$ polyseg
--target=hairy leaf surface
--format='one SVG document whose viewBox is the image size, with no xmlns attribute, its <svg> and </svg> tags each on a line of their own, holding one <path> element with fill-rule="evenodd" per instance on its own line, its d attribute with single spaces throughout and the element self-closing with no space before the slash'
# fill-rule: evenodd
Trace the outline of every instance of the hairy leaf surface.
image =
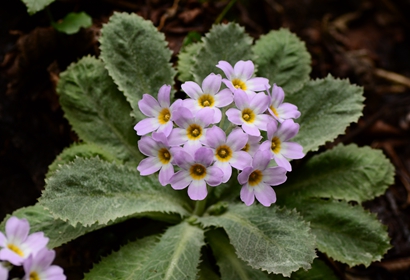
<svg viewBox="0 0 410 280">
<path fill-rule="evenodd" d="M 133 110 L 132 114 L 138 121 L 146 117 L 139 111 L 138 102 L 144 93 L 151 94 L 156 98 L 159 89 L 163 84 L 173 85 L 173 79 L 175 75 L 175 71 L 171 66 L 170 61 L 172 52 L 167 47 L 164 34 L 158 32 L 151 21 L 146 20 L 135 14 L 115 13 L 110 18 L 109 22 L 103 26 L 102 30 L 101 44 L 101 56 L 106 65 L 110 75 L 129 101 Z"/>
<path fill-rule="evenodd" d="M 245 33 L 244 28 L 234 23 L 227 23 L 229 24 L 214 25 L 209 32 L 203 38 L 201 44 L 200 42 L 201 47 L 195 59 L 195 62 L 192 66 L 192 73 L 195 78 L 195 82 L 201 85 L 204 78 L 211 73 L 220 74 L 224 77 L 223 72 L 218 68 L 216 66 L 220 60 L 228 61 L 233 66 L 238 61 L 251 59 L 251 49 L 252 39 L 249 35 Z"/>
<path fill-rule="evenodd" d="M 282 29 L 278 30 L 272 31 L 258 39 L 253 47 L 254 57 L 254 61 L 258 66 L 258 76 L 269 78 L 270 84 L 275 83 L 283 88 L 286 93 L 292 93 L 301 88 L 302 86 L 309 78 L 311 58 L 306 48 L 305 43 L 298 38 L 295 34 L 286 29 Z"/>
<path fill-rule="evenodd" d="M 210 226 L 223 227 L 229 237 L 231 243 L 235 248 L 237 256 L 254 268 L 265 270 L 269 273 L 283 274 L 284 276 L 288 276 L 293 272 L 300 268 L 309 269 L 311 263 L 315 257 L 315 242 L 314 237 L 310 232 L 309 225 L 294 211 L 290 211 L 273 207 L 268 208 L 260 205 L 252 205 L 252 208 L 242 204 L 231 204 L 226 212 L 219 216 L 210 216 L 197 219 L 206 227 Z"/>
<path fill-rule="evenodd" d="M 195 58 L 200 49 L 204 46 L 202 42 L 196 42 L 198 43 L 193 43 L 183 48 L 180 52 L 178 58 L 178 64 L 177 68 L 178 72 L 178 78 L 181 82 L 192 81 L 194 80 L 194 77 L 192 73 L 193 72 L 192 67 L 195 62 Z"/>
<path fill-rule="evenodd" d="M 352 122 L 356 122 L 362 114 L 363 104 L 363 88 L 351 84 L 346 80 L 335 79 L 329 75 L 324 79 L 320 79 L 307 82 L 302 88 L 293 94 L 286 96 L 286 101 L 297 105 L 301 115 L 296 121 L 300 124 L 300 130 L 297 136 L 291 140 L 301 144 L 304 148 L 304 152 L 314 151 L 327 142 L 335 139 L 339 134 L 343 134 L 347 126 Z"/>
<path fill-rule="evenodd" d="M 347 146 L 339 145 L 330 150 L 315 156 L 308 160 L 304 166 L 289 174 L 288 180 L 281 186 L 276 188 L 278 197 L 288 196 L 330 198 L 361 202 L 372 199 L 377 196 L 382 195 L 386 190 L 394 181 L 394 167 L 381 150 L 373 149 L 369 147 L 358 147 L 352 144 Z"/>
<path fill-rule="evenodd" d="M 315 259 L 312 264 L 312 268 L 307 271 L 302 269 L 299 270 L 293 273 L 292 274 L 290 278 L 286 278 L 280 275 L 274 275 L 269 279 L 276 280 L 339 280 L 339 279 L 334 273 L 330 267 L 328 266 L 322 261 L 318 259 Z"/>
<path fill-rule="evenodd" d="M 22 2 L 26 5 L 28 13 L 31 15 L 32 15 L 42 10 L 47 6 L 55 1 L 56 0 L 22 0 Z"/>
<path fill-rule="evenodd" d="M 185 194 L 160 185 L 155 175 L 149 176 L 140 176 L 134 168 L 130 168 L 103 161 L 97 158 L 86 159 L 78 158 L 72 162 L 61 167 L 47 181 L 47 185 L 40 200 L 41 205 L 50 210 L 54 216 L 66 221 L 75 226 L 77 222 L 87 226 L 95 223 L 104 224 L 121 217 L 152 211 L 157 212 L 176 213 L 182 216 L 189 215 L 189 207 Z"/>
<path fill-rule="evenodd" d="M 137 146 L 137 137 L 133 127 L 135 123 L 130 116 L 131 108 L 121 92 L 119 92 L 106 70 L 102 61 L 92 57 L 84 57 L 78 62 L 69 66 L 67 70 L 59 76 L 61 77 L 57 86 L 57 91 L 60 95 L 60 103 L 65 113 L 66 117 L 79 137 L 87 142 L 96 144 L 111 154 L 116 155 L 117 159 L 136 162 L 142 158 Z"/>
</svg>

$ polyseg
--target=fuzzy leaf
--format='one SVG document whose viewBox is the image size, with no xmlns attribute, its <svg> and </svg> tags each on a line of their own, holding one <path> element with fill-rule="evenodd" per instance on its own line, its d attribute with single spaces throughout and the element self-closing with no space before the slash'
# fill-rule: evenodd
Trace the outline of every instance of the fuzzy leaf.
<svg viewBox="0 0 410 280">
<path fill-rule="evenodd" d="M 54 28 L 60 32 L 68 34 L 72 34 L 76 33 L 82 28 L 87 28 L 91 26 L 92 24 L 92 19 L 89 15 L 84 12 L 76 13 L 72 12 L 67 15 L 61 21 L 52 24 Z"/>
<path fill-rule="evenodd" d="M 194 79 L 192 72 L 192 66 L 195 62 L 195 58 L 199 50 L 203 47 L 203 43 L 197 42 L 199 43 L 194 43 L 187 46 L 183 48 L 180 52 L 178 56 L 178 64 L 177 68 L 178 72 L 178 77 L 181 82 L 191 81 L 195 80 Z"/>
<path fill-rule="evenodd" d="M 371 262 L 381 260 L 383 256 L 391 246 L 387 232 L 387 227 L 381 224 L 375 215 L 366 211 L 359 205 L 353 206 L 343 201 L 312 199 L 301 200 L 293 197 L 288 197 L 284 203 L 288 207 L 296 207 L 297 211 L 303 216 L 305 220 L 310 222 L 313 234 L 316 235 L 316 241 L 318 249 L 337 261 L 343 262 L 351 266 L 362 264 L 368 266 Z"/>
<path fill-rule="evenodd" d="M 284 276 L 288 276 L 293 272 L 300 268 L 309 269 L 311 263 L 315 257 L 315 241 L 308 224 L 294 211 L 290 211 L 273 207 L 267 208 L 260 205 L 252 205 L 252 208 L 242 204 L 231 204 L 226 212 L 219 216 L 210 216 L 197 219 L 206 227 L 212 226 L 223 227 L 229 237 L 231 243 L 235 248 L 237 256 L 249 264 L 252 268 L 265 270 L 269 273 L 283 274 Z"/>
<path fill-rule="evenodd" d="M 245 33 L 244 28 L 234 23 L 227 23 L 229 24 L 214 25 L 209 32 L 205 36 L 200 44 L 202 46 L 199 51 L 195 59 L 195 62 L 192 67 L 192 73 L 197 83 L 201 84 L 204 78 L 211 73 L 221 74 L 224 76 L 222 71 L 218 68 L 216 66 L 221 59 L 234 65 L 238 61 L 251 59 L 251 51 L 252 39 L 249 35 Z"/>
<path fill-rule="evenodd" d="M 258 76 L 264 77 L 268 78 L 271 84 L 275 83 L 283 88 L 286 93 L 292 93 L 301 88 L 305 82 L 307 82 L 309 78 L 311 58 L 306 48 L 305 43 L 298 38 L 295 34 L 286 29 L 281 29 L 279 30 L 272 31 L 258 39 L 253 47 L 254 57 L 254 61 L 258 66 Z"/>
<path fill-rule="evenodd" d="M 118 218 L 151 211 L 170 213 L 176 213 L 182 216 L 189 215 L 188 209 L 190 208 L 187 202 L 185 194 L 160 185 L 155 175 L 149 176 L 140 176 L 134 168 L 130 168 L 103 161 L 97 158 L 86 159 L 78 158 L 72 162 L 63 166 L 48 179 L 46 188 L 40 200 L 40 204 L 50 210 L 54 216 L 66 221 L 75 226 L 77 222 L 87 226 L 96 223 L 105 224 Z"/>
<path fill-rule="evenodd" d="M 106 71 L 102 62 L 96 58 L 90 57 L 86 57 L 81 59 L 78 63 L 73 64 L 62 74 L 57 87 L 57 91 L 60 95 L 60 103 L 65 113 L 65 116 L 71 124 L 73 129 L 81 139 L 87 142 L 96 144 L 111 154 L 116 155 L 117 159 L 136 162 L 142 158 L 137 146 L 137 136 L 133 128 L 135 123 L 130 116 L 131 108 Z"/>
<path fill-rule="evenodd" d="M 260 270 L 254 269 L 247 264 L 242 260 L 238 258 L 235 252 L 235 248 L 229 243 L 229 239 L 221 228 L 215 230 L 211 230 L 206 233 L 206 241 L 210 244 L 215 258 L 220 271 L 222 280 L 235 280 L 239 279 L 244 280 L 250 280 L 254 279 L 263 280 L 269 280 L 270 278 L 266 273 Z"/>
<path fill-rule="evenodd" d="M 204 235 L 203 230 L 187 223 L 183 223 L 178 225 L 170 227 L 160 238 L 160 242 L 155 242 L 155 238 L 149 237 L 129 244 L 123 247 L 117 252 L 104 259 L 87 274 L 85 279 L 137 279 L 164 280 L 195 279 L 200 255 L 200 250 L 204 243 Z"/>
<path fill-rule="evenodd" d="M 312 268 L 307 271 L 301 269 L 293 273 L 292 274 L 290 278 L 286 278 L 280 275 L 274 275 L 269 279 L 276 280 L 330 280 L 338 280 L 339 278 L 335 276 L 335 275 L 331 268 L 328 266 L 322 261 L 318 259 L 315 259 L 312 264 Z"/>
<path fill-rule="evenodd" d="M 28 13 L 31 15 L 32 15 L 42 10 L 47 6 L 55 1 L 56 0 L 22 0 L 22 2 L 26 5 Z"/>
<path fill-rule="evenodd" d="M 335 79 L 329 75 L 324 79 L 320 79 L 307 82 L 304 87 L 293 94 L 286 96 L 286 101 L 296 105 L 301 113 L 300 118 L 296 120 L 300 125 L 300 130 L 297 136 L 291 140 L 299 143 L 304 147 L 304 152 L 313 151 L 317 150 L 319 146 L 335 139 L 339 134 L 343 134 L 347 126 L 352 122 L 356 122 L 362 114 L 363 104 L 364 99 L 363 95 L 363 88 L 351 84 L 346 80 Z"/>
<path fill-rule="evenodd" d="M 117 163 L 118 159 L 114 156 L 100 147 L 94 144 L 87 143 L 83 143 L 79 144 L 75 143 L 69 147 L 65 148 L 56 158 L 52 164 L 49 167 L 48 173 L 46 174 L 46 178 L 49 178 L 61 165 L 66 164 L 72 161 L 77 157 L 86 158 L 91 158 L 97 156 L 103 160 L 111 162 L 116 161 Z"/>
<path fill-rule="evenodd" d="M 164 84 L 173 85 L 173 79 L 175 75 L 175 71 L 169 62 L 171 58 L 171 51 L 166 47 L 167 43 L 163 34 L 157 31 L 151 21 L 146 20 L 135 14 L 115 13 L 110 18 L 109 22 L 103 26 L 100 40 L 101 44 L 101 56 L 106 65 L 110 75 L 118 86 L 120 90 L 124 93 L 133 110 L 132 115 L 138 120 L 146 117 L 139 111 L 138 102 L 144 93 L 152 94 L 156 99 L 159 88 Z"/>
<path fill-rule="evenodd" d="M 356 201 L 360 203 L 383 194 L 386 190 L 394 181 L 394 167 L 381 151 L 367 147 L 358 147 L 352 144 L 347 146 L 339 145 L 332 149 L 318 155 L 314 156 L 307 161 L 303 168 L 298 169 L 290 174 L 287 181 L 281 186 L 276 189 L 278 197 L 290 196 L 307 197 L 330 198 L 340 199 L 348 201 Z"/>
</svg>

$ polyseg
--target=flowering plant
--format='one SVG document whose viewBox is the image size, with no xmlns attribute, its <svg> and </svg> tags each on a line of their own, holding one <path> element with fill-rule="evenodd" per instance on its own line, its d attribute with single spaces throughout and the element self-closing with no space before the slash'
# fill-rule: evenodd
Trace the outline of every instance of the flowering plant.
<svg viewBox="0 0 410 280">
<path fill-rule="evenodd" d="M 325 143 L 333 140 L 360 117 L 363 107 L 362 88 L 329 76 L 323 79 L 309 80 L 310 57 L 303 43 L 287 29 L 272 31 L 254 42 L 238 24 L 215 25 L 201 41 L 184 47 L 178 56 L 177 71 L 170 65 L 171 52 L 166 46 L 164 36 L 149 22 L 136 15 L 116 13 L 102 29 L 100 58 L 86 57 L 70 66 L 61 76 L 57 88 L 65 115 L 82 142 L 65 149 L 49 168 L 45 190 L 36 205 L 16 211 L 13 215 L 27 218 L 35 230 L 45 232 L 50 239 L 49 246 L 55 247 L 89 232 L 131 219 L 137 223 L 143 217 L 166 222 L 167 228 L 127 244 L 97 264 L 85 275 L 85 279 L 102 279 L 108 274 L 114 279 L 280 279 L 281 275 L 297 279 L 303 278 L 336 279 L 330 269 L 316 257 L 316 249 L 333 259 L 353 266 L 379 260 L 390 247 L 386 229 L 374 215 L 363 209 L 360 203 L 382 194 L 393 181 L 393 167 L 381 152 L 370 148 L 339 144 L 326 151 L 316 152 Z M 171 102 L 176 71 L 188 98 Z M 289 159 L 301 159 L 294 163 Z"/>
</svg>

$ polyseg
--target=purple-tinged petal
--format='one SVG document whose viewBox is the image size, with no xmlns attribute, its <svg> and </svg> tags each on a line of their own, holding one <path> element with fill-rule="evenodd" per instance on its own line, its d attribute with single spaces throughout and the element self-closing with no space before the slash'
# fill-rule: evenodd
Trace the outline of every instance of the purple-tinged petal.
<svg viewBox="0 0 410 280">
<path fill-rule="evenodd" d="M 145 135 L 155 130 L 160 126 L 159 122 L 157 118 L 146 118 L 137 123 L 134 127 L 134 128 L 139 136 Z"/>
<path fill-rule="evenodd" d="M 159 132 L 156 132 L 152 133 L 152 139 L 155 140 L 155 141 L 160 143 L 164 146 L 169 146 L 168 144 L 168 140 L 167 135 L 163 134 L 165 133 Z"/>
<path fill-rule="evenodd" d="M 238 89 L 236 89 L 231 81 L 227 79 L 222 79 L 222 81 L 228 89 L 229 91 L 230 89 L 231 93 L 236 93 L 234 92 Z"/>
<path fill-rule="evenodd" d="M 45 279 L 50 280 L 66 280 L 66 277 L 62 268 L 58 266 L 54 265 L 52 265 L 44 272 L 43 273 Z"/>
<path fill-rule="evenodd" d="M 226 113 L 225 113 L 229 121 L 233 123 L 234 124 L 238 125 L 242 125 L 243 123 L 243 121 L 241 115 L 241 111 L 235 108 L 231 108 L 227 110 Z"/>
<path fill-rule="evenodd" d="M 269 81 L 269 80 L 265 78 L 255 77 L 257 78 L 252 78 L 247 81 L 246 84 L 248 89 L 252 91 L 263 91 L 267 88 L 266 87 L 270 88 Z"/>
<path fill-rule="evenodd" d="M 253 160 L 252 165 L 254 169 L 263 170 L 265 170 L 269 163 L 271 158 L 270 152 L 265 150 L 260 150 L 256 152 L 253 158 Z"/>
<path fill-rule="evenodd" d="M 138 147 L 141 152 L 142 153 L 147 156 L 157 157 L 158 153 L 158 151 L 160 148 L 160 144 L 152 138 L 149 136 L 143 136 L 138 142 Z"/>
<path fill-rule="evenodd" d="M 250 103 L 248 95 L 242 90 L 236 90 L 234 95 L 234 99 L 236 107 L 241 110 L 242 110 L 249 107 L 249 103 Z"/>
<path fill-rule="evenodd" d="M 281 167 L 273 167 L 265 169 L 262 173 L 264 178 L 261 180 L 269 185 L 274 186 L 279 185 L 285 182 L 287 178 L 285 169 Z"/>
<path fill-rule="evenodd" d="M 208 146 L 215 149 L 216 148 L 223 144 L 226 140 L 226 136 L 224 131 L 220 128 L 216 126 L 210 127 L 207 131 L 204 143 Z"/>
<path fill-rule="evenodd" d="M 248 140 L 248 135 L 243 132 L 242 129 L 238 128 L 233 130 L 232 131 L 228 136 L 226 142 L 228 146 L 230 146 L 233 151 L 237 151 L 243 148 L 246 144 Z"/>
<path fill-rule="evenodd" d="M 230 80 L 231 80 L 234 70 L 232 66 L 228 62 L 224 61 L 219 61 L 217 65 L 215 66 L 217 67 L 223 71 L 226 77 Z"/>
<path fill-rule="evenodd" d="M 250 175 L 254 170 L 254 168 L 249 166 L 249 167 L 244 168 L 242 172 L 239 174 L 237 178 L 239 183 L 242 185 L 247 184 Z"/>
<path fill-rule="evenodd" d="M 219 168 L 215 166 L 212 166 L 207 168 L 207 174 L 205 178 L 204 178 L 207 183 L 211 186 L 216 186 L 220 185 L 224 177 L 224 175 L 223 171 Z"/>
<path fill-rule="evenodd" d="M 174 121 L 178 126 L 182 128 L 186 128 L 193 122 L 194 116 L 192 112 L 188 108 L 184 107 L 179 107 L 178 110 L 175 111 L 174 116 Z"/>
<path fill-rule="evenodd" d="M 200 97 L 199 96 L 203 94 L 203 92 L 199 85 L 197 83 L 190 81 L 186 82 L 181 85 L 182 90 L 191 98 L 196 100 Z"/>
<path fill-rule="evenodd" d="M 287 103 L 283 103 L 277 108 L 276 109 L 276 110 L 278 114 L 281 119 L 295 119 L 299 118 L 301 114 L 297 107 L 293 104 Z"/>
<path fill-rule="evenodd" d="M 203 127 L 207 127 L 213 120 L 214 115 L 214 111 L 212 108 L 206 107 L 204 108 L 203 108 L 196 113 L 195 118 L 196 123 L 200 124 Z"/>
<path fill-rule="evenodd" d="M 289 120 L 284 120 L 281 124 L 276 133 L 276 136 L 283 142 L 285 142 L 290 139 L 297 135 L 297 134 L 299 130 L 299 124 L 295 123 L 292 119 L 287 119 Z"/>
<path fill-rule="evenodd" d="M 271 141 L 269 140 L 264 141 L 260 146 L 259 149 L 262 150 L 268 150 L 268 151 L 272 152 L 271 149 Z M 273 156 L 273 152 L 271 157 L 272 158 Z"/>
<path fill-rule="evenodd" d="M 215 124 L 220 122 L 222 117 L 222 113 L 220 109 L 216 107 L 213 107 L 212 109 L 214 113 L 213 117 L 213 121 L 211 123 Z"/>
<path fill-rule="evenodd" d="M 242 170 L 247 167 L 251 165 L 252 161 L 252 157 L 249 153 L 242 151 L 239 151 L 235 152 L 229 162 L 233 167 L 239 170 Z"/>
<path fill-rule="evenodd" d="M 54 259 L 56 254 L 55 251 L 47 249 L 48 248 L 43 247 L 36 255 L 33 255 L 33 257 L 31 261 L 31 265 L 27 266 L 23 265 L 26 272 L 26 273 L 29 272 L 25 269 L 27 269 L 32 272 L 32 268 L 33 268 L 38 271 L 38 270 L 43 271 L 47 269 L 50 266 Z"/>
<path fill-rule="evenodd" d="M 269 140 L 271 140 L 273 137 L 278 128 L 277 123 L 275 120 L 271 119 L 267 124 L 267 135 Z"/>
<path fill-rule="evenodd" d="M 287 158 L 292 159 L 299 159 L 304 157 L 303 148 L 300 144 L 293 142 L 282 142 L 281 144 L 281 148 L 280 153 Z"/>
<path fill-rule="evenodd" d="M 157 100 L 152 96 L 148 94 L 143 94 L 143 98 L 139 101 L 138 100 L 138 105 L 140 109 L 143 114 L 149 117 L 157 117 L 159 113 L 161 110 L 161 108 Z"/>
<path fill-rule="evenodd" d="M 200 163 L 207 167 L 211 165 L 213 161 L 214 155 L 212 149 L 204 147 L 201 147 L 195 152 L 194 157 L 194 161 L 198 163 Z"/>
<path fill-rule="evenodd" d="M 168 184 L 170 180 L 174 173 L 174 168 L 172 164 L 165 164 L 167 165 L 163 165 L 159 173 L 159 181 L 162 186 L 164 186 Z"/>
<path fill-rule="evenodd" d="M 204 180 L 193 180 L 189 186 L 188 187 L 188 196 L 193 200 L 203 200 L 207 195 L 207 189 L 206 184 Z"/>
<path fill-rule="evenodd" d="M 271 186 L 264 184 L 260 184 L 264 186 L 261 186 L 257 188 L 259 189 L 255 189 L 254 193 L 257 200 L 263 205 L 267 207 L 276 202 L 276 194 L 272 187 L 269 187 Z"/>
<path fill-rule="evenodd" d="M 262 138 L 261 136 L 250 136 L 249 134 L 248 139 L 246 152 L 253 156 L 258 149 L 259 149 L 260 145 L 259 143 Z"/>
<path fill-rule="evenodd" d="M 140 173 L 140 175 L 145 176 L 152 174 L 156 172 L 161 168 L 162 164 L 157 157 L 149 157 L 142 160 L 141 161 L 138 166 L 137 169 Z"/>
<path fill-rule="evenodd" d="M 169 108 L 170 104 L 170 98 L 171 86 L 169 85 L 164 85 L 159 89 L 158 96 L 158 101 L 161 107 L 165 108 Z"/>
<path fill-rule="evenodd" d="M 179 107 L 183 106 L 183 100 L 179 99 L 178 99 L 174 101 L 169 108 L 170 108 L 171 114 L 171 120 L 173 120 L 173 113 L 177 110 L 178 110 Z"/>
<path fill-rule="evenodd" d="M 19 266 L 23 263 L 24 259 L 24 258 L 20 256 L 13 251 L 7 248 L 4 248 L 0 250 L 0 260 L 7 261 L 13 264 L 14 265 Z"/>
<path fill-rule="evenodd" d="M 0 248 L 2 247 L 6 247 L 7 245 L 7 239 L 3 233 L 1 231 L 0 233 Z"/>
<path fill-rule="evenodd" d="M 267 130 L 267 125 L 269 122 L 274 120 L 271 116 L 264 114 L 260 114 L 255 117 L 255 121 L 252 123 L 259 129 L 265 131 Z"/>
<path fill-rule="evenodd" d="M 218 74 L 211 73 L 210 75 L 209 75 L 203 80 L 202 85 L 203 92 L 207 94 L 215 95 L 219 90 L 221 86 L 222 77 Z"/>
<path fill-rule="evenodd" d="M 279 105 L 283 103 L 284 97 L 285 95 L 283 89 L 275 84 L 274 83 L 271 93 L 271 106 L 272 104 L 275 108 L 279 107 Z"/>
<path fill-rule="evenodd" d="M 27 237 L 27 238 L 24 243 L 24 247 L 30 250 L 34 255 L 42 249 L 45 248 L 49 240 L 49 238 L 45 237 L 43 232 L 36 232 L 31 234 Z"/>
<path fill-rule="evenodd" d="M 230 178 L 232 174 L 232 168 L 231 166 L 228 162 L 224 162 L 216 161 L 213 166 L 219 168 L 223 173 L 222 183 L 226 183 Z"/>
<path fill-rule="evenodd" d="M 254 72 L 254 66 L 253 62 L 249 60 L 245 61 L 243 61 L 241 60 L 236 63 L 234 67 L 234 73 L 235 77 L 245 80 L 247 80 L 251 78 Z"/>
<path fill-rule="evenodd" d="M 194 161 L 193 156 L 182 149 L 180 151 L 174 154 L 174 160 L 176 164 L 180 167 L 185 170 L 189 170 L 189 169 Z"/>
<path fill-rule="evenodd" d="M 174 128 L 171 132 L 168 138 L 168 144 L 171 146 L 178 146 L 184 144 L 188 139 L 187 135 L 186 134 L 186 129 L 178 128 Z"/>
<path fill-rule="evenodd" d="M 159 126 L 157 130 L 157 132 L 160 132 L 166 135 L 167 136 L 169 136 L 173 128 L 173 122 L 169 121 L 168 122 L 164 124 Z"/>
<path fill-rule="evenodd" d="M 247 133 L 250 135 L 255 136 L 260 136 L 260 131 L 255 125 L 251 124 L 251 125 L 247 123 L 243 123 L 242 125 L 242 129 Z"/>
<path fill-rule="evenodd" d="M 219 107 L 218 108 L 227 106 L 233 102 L 233 95 L 231 90 L 229 89 L 224 89 L 222 90 L 214 96 L 215 102 L 215 107 Z"/>
<path fill-rule="evenodd" d="M 200 141 L 198 140 L 188 140 L 184 145 L 184 150 L 190 151 L 188 152 L 193 155 L 194 155 L 197 150 L 203 147 Z"/>
<path fill-rule="evenodd" d="M 250 106 L 253 110 L 255 114 L 260 114 L 266 111 L 268 107 L 269 103 L 269 97 L 267 96 L 262 92 L 257 94 L 250 100 Z"/>
<path fill-rule="evenodd" d="M 190 98 L 183 100 L 182 107 L 183 107 L 191 111 L 191 112 L 194 116 L 196 112 L 201 108 L 198 103 L 198 101 Z"/>
<path fill-rule="evenodd" d="M 8 276 L 9 272 L 7 268 L 3 266 L 3 265 L 0 261 L 0 280 L 7 280 L 8 278 Z"/>
<path fill-rule="evenodd" d="M 8 241 L 12 243 L 16 242 L 20 243 L 25 241 L 28 235 L 30 229 L 29 222 L 25 219 L 20 219 L 16 217 L 12 216 L 7 220 L 5 228 L 6 234 Z"/>
<path fill-rule="evenodd" d="M 240 193 L 240 197 L 243 202 L 248 206 L 252 205 L 254 202 L 255 197 L 253 189 L 247 186 L 247 184 L 243 186 L 242 187 Z"/>
<path fill-rule="evenodd" d="M 180 190 L 186 188 L 192 181 L 192 177 L 190 176 L 188 171 L 184 170 L 181 170 L 177 172 L 170 178 L 169 184 L 170 183 L 172 188 L 176 190 Z"/>
<path fill-rule="evenodd" d="M 282 167 L 287 171 L 292 171 L 292 169 L 291 165 L 287 159 L 282 155 L 280 154 L 272 154 L 274 155 L 273 159 L 274 159 L 278 166 Z"/>
</svg>

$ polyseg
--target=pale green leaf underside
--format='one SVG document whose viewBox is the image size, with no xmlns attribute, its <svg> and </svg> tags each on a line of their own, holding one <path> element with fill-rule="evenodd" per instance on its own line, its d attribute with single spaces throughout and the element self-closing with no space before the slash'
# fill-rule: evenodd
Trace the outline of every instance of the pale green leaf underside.
<svg viewBox="0 0 410 280">
<path fill-rule="evenodd" d="M 234 23 L 229 23 L 227 24 L 214 25 L 209 32 L 203 38 L 201 44 L 200 42 L 201 47 L 196 55 L 195 62 L 192 66 L 192 73 L 195 78 L 195 82 L 201 84 L 204 78 L 211 73 L 220 74 L 224 75 L 222 71 L 218 68 L 216 66 L 221 59 L 232 64 L 232 66 L 238 61 L 251 59 L 251 51 L 252 39 L 249 35 L 245 33 L 244 28 Z"/>
<path fill-rule="evenodd" d="M 193 43 L 187 46 L 181 50 L 178 56 L 178 63 L 177 67 L 178 73 L 178 78 L 181 82 L 192 81 L 194 80 L 194 77 L 192 73 L 192 67 L 195 61 L 195 58 L 198 52 L 202 47 L 203 43 L 199 42 L 197 43 Z"/>
<path fill-rule="evenodd" d="M 104 160 L 109 162 L 118 161 L 116 157 L 100 147 L 98 145 L 89 143 L 83 143 L 79 144 L 75 143 L 69 147 L 65 148 L 55 159 L 49 167 L 48 172 L 45 177 L 48 178 L 62 165 L 67 164 L 72 161 L 77 157 L 86 158 L 98 157 Z"/>
<path fill-rule="evenodd" d="M 116 279 L 120 280 L 124 279 L 165 280 L 195 279 L 200 255 L 200 250 L 204 243 L 204 233 L 199 227 L 192 226 L 187 223 L 183 223 L 171 227 L 159 238 L 150 237 L 134 242 L 128 244 L 106 258 L 94 267 L 90 273 L 86 275 L 85 279 Z M 155 243 L 155 239 L 161 239 Z"/>
<path fill-rule="evenodd" d="M 183 216 L 188 215 L 189 206 L 183 193 L 174 191 L 168 187 L 164 187 L 160 185 L 155 175 L 142 177 L 134 168 L 130 168 L 103 161 L 97 158 L 86 159 L 78 158 L 72 162 L 61 167 L 47 181 L 46 188 L 40 200 L 41 205 L 50 210 L 54 216 L 67 221 L 73 225 L 80 223 L 86 226 L 96 223 L 106 224 L 110 221 L 123 217 L 151 211 L 155 212 L 176 213 Z"/>
<path fill-rule="evenodd" d="M 229 239 L 223 231 L 222 229 L 217 229 L 206 232 L 206 239 L 211 247 L 214 256 L 218 265 L 221 276 L 221 280 L 251 280 L 255 279 L 262 280 L 269 280 L 270 278 L 267 273 L 257 269 L 254 269 L 247 264 L 242 260 L 238 258 L 235 252 L 235 248 L 230 244 Z"/>
<path fill-rule="evenodd" d="M 137 144 L 138 139 L 133 127 L 135 123 L 130 116 L 131 108 L 121 92 L 119 92 L 106 70 L 102 61 L 92 57 L 84 57 L 78 62 L 69 66 L 67 70 L 59 76 L 61 77 L 57 86 L 57 91 L 60 95 L 60 103 L 65 113 L 65 116 L 71 124 L 73 129 L 81 139 L 87 142 L 96 144 L 111 154 L 115 155 L 119 159 L 126 161 L 138 162 L 142 157 L 138 149 Z"/>
<path fill-rule="evenodd" d="M 389 185 L 394 182 L 394 167 L 384 155 L 382 151 L 366 147 L 358 147 L 354 144 L 346 146 L 338 145 L 332 149 L 313 157 L 307 161 L 303 168 L 296 170 L 290 174 L 287 182 L 276 189 L 279 197 L 289 196 L 308 197 L 331 198 L 361 202 L 372 199 L 384 193 Z"/>
<path fill-rule="evenodd" d="M 337 261 L 343 262 L 351 266 L 362 264 L 367 266 L 374 261 L 379 261 L 390 247 L 386 226 L 382 225 L 375 215 L 363 209 L 360 205 L 352 206 L 343 201 L 312 199 L 301 200 L 289 197 L 285 203 L 289 207 L 296 207 L 305 220 L 310 222 L 313 234 L 316 235 L 316 241 L 318 249 Z"/>
<path fill-rule="evenodd" d="M 302 86 L 309 78 L 311 58 L 306 48 L 305 43 L 298 38 L 295 34 L 286 29 L 282 29 L 278 30 L 272 31 L 258 39 L 253 47 L 254 61 L 258 66 L 257 76 L 268 78 L 271 84 L 275 83 L 283 88 L 286 93 L 292 93 L 301 88 Z"/>
<path fill-rule="evenodd" d="M 210 226 L 223 227 L 229 237 L 231 243 L 235 248 L 237 256 L 254 268 L 265 270 L 269 273 L 283 274 L 284 276 L 288 276 L 293 272 L 300 268 L 309 269 L 311 263 L 315 257 L 315 241 L 313 236 L 310 232 L 309 226 L 296 212 L 274 207 L 267 208 L 260 205 L 253 205 L 249 207 L 242 204 L 235 205 L 231 204 L 226 212 L 219 216 L 212 216 L 200 218 L 199 221 L 206 227 Z"/>
<path fill-rule="evenodd" d="M 292 139 L 292 141 L 299 143 L 304 147 L 304 152 L 313 151 L 317 150 L 319 146 L 335 139 L 339 134 L 343 134 L 347 126 L 352 122 L 356 122 L 362 114 L 363 104 L 364 99 L 363 95 L 363 88 L 350 84 L 348 80 L 335 79 L 329 75 L 325 78 L 307 82 L 302 88 L 293 94 L 286 96 L 286 101 L 295 104 L 301 113 L 301 116 L 296 120 L 300 125 L 300 130 L 297 136 Z"/>
<path fill-rule="evenodd" d="M 23 3 L 27 6 L 27 10 L 30 15 L 37 13 L 37 12 L 42 10 L 47 6 L 55 1 L 56 0 L 22 0 Z"/>
<path fill-rule="evenodd" d="M 67 15 L 63 18 L 61 22 L 54 23 L 52 24 L 54 28 L 60 32 L 62 32 L 68 34 L 73 34 L 77 32 L 82 28 L 87 28 L 91 26 L 92 24 L 92 19 L 89 15 L 84 12 L 76 13 L 72 12 Z"/>
<path fill-rule="evenodd" d="M 292 274 L 290 278 L 286 278 L 280 275 L 274 275 L 269 279 L 276 280 L 339 280 L 339 278 L 335 276 L 335 275 L 331 268 L 328 266 L 322 261 L 318 259 L 315 259 L 312 264 L 312 268 L 307 271 L 301 269 L 293 273 Z"/>
<path fill-rule="evenodd" d="M 156 98 L 158 91 L 163 84 L 173 85 L 173 79 L 175 75 L 175 71 L 169 62 L 171 58 L 171 51 L 166 47 L 167 43 L 163 34 L 157 31 L 152 23 L 135 14 L 117 13 L 110 17 L 109 22 L 103 26 L 100 40 L 101 44 L 101 56 L 106 65 L 110 75 L 129 101 L 133 110 L 132 114 L 138 121 L 146 117 L 139 111 L 138 102 L 145 93 L 153 95 Z"/>
</svg>

